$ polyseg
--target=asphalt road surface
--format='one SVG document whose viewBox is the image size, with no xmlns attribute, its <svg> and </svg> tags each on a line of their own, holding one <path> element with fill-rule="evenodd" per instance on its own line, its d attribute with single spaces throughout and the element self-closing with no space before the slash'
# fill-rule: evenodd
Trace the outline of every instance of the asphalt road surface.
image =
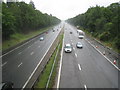
<svg viewBox="0 0 120 90">
<path fill-rule="evenodd" d="M 119 70 L 114 67 L 110 62 L 94 48 L 93 49 L 92 45 L 88 42 L 86 37 L 83 38 L 85 39 L 80 39 L 78 38 L 78 34 L 75 28 L 68 24 L 66 24 L 64 28 L 64 45 L 68 43 L 69 43 L 73 46 L 73 50 L 72 53 L 65 53 L 63 49 L 63 51 L 62 64 L 60 77 L 59 88 L 85 88 L 87 90 L 87 88 L 118 88 L 118 81 L 119 73 L 118 75 Z M 76 48 L 76 44 L 78 41 L 82 43 L 83 47 L 84 48 L 80 49 Z M 70 34 L 70 32 L 71 31 L 74 33 Z"/>
<path fill-rule="evenodd" d="M 2 66 L 1 64 L 2 70 L 2 80 L 3 82 L 10 81 L 14 83 L 14 88 L 22 88 L 36 67 L 38 63 L 44 55 L 51 44 L 55 39 L 59 33 L 61 29 L 62 28 L 62 24 L 54 27 L 55 32 L 54 32 L 51 30 L 49 30 L 47 34 L 45 33 L 31 40 L 20 46 L 13 50 L 2 56 Z M 42 40 L 41 42 L 39 39 L 42 35 L 44 38 L 43 42 Z M 61 28 L 60 27 L 61 25 Z"/>
</svg>

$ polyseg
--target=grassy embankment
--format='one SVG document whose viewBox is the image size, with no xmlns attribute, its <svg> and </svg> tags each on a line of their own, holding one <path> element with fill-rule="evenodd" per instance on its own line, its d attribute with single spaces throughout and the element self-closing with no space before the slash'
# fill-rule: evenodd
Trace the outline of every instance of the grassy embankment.
<svg viewBox="0 0 120 90">
<path fill-rule="evenodd" d="M 98 37 L 93 37 L 93 35 L 89 32 L 86 30 L 84 30 L 85 33 L 91 37 L 94 38 L 99 41 L 104 45 L 110 48 L 111 48 L 116 52 L 120 53 L 120 49 L 119 51 L 118 49 L 115 45 L 115 41 L 102 41 L 99 39 L 99 35 Z M 82 30 L 83 30 L 83 29 L 82 28 Z"/>
<path fill-rule="evenodd" d="M 51 78 L 49 83 L 48 88 L 52 88 L 54 86 L 55 82 L 55 80 L 57 73 L 58 62 L 60 59 L 60 54 L 62 47 L 63 34 L 62 36 L 61 34 L 60 39 L 60 44 L 59 42 L 60 46 L 58 45 L 53 53 L 53 54 L 48 63 L 46 66 L 46 67 L 43 72 L 39 79 L 39 81 L 35 86 L 34 88 L 45 88 L 50 74 L 52 66 L 54 62 L 54 60 L 58 49 L 58 53 L 55 64 Z M 58 46 L 59 46 L 59 47 L 58 48 Z"/>
<path fill-rule="evenodd" d="M 0 46 L 2 46 L 2 48 L 3 51 L 18 44 L 26 40 L 28 40 L 28 39 L 33 37 L 41 33 L 46 31 L 52 27 L 53 26 L 45 28 L 44 28 L 34 31 L 32 31 L 26 34 L 18 33 L 11 35 L 11 38 L 10 39 L 3 42 L 2 41 L 2 45 L 1 44 Z"/>
</svg>

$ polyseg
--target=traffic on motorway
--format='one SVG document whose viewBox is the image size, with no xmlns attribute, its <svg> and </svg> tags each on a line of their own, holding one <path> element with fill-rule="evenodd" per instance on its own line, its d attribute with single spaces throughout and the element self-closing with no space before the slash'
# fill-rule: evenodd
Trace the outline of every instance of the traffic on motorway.
<svg viewBox="0 0 120 90">
<path fill-rule="evenodd" d="M 118 70 L 111 64 L 107 61 L 105 57 L 98 52 L 89 42 L 87 37 L 83 31 L 76 28 L 66 23 L 62 25 L 64 30 L 63 49 L 62 55 L 61 59 L 62 63 L 60 63 L 59 72 L 59 76 L 57 84 L 57 88 L 106 88 L 118 88 Z M 1 58 L 3 58 L 3 62 L 2 66 L 3 70 L 3 82 L 8 81 L 5 83 L 1 84 L 1 88 L 25 88 L 25 85 L 28 83 L 29 79 L 34 71 L 37 65 L 40 61 L 46 52 L 49 46 L 55 39 L 61 30 L 60 25 L 59 25 L 37 37 L 33 39 L 21 46 L 8 53 Z M 9 58 L 12 61 L 8 61 Z"/>
<path fill-rule="evenodd" d="M 118 75 L 119 69 L 115 69 L 117 68 L 112 64 L 111 65 L 110 60 L 108 61 L 105 56 L 106 55 L 101 54 L 96 47 L 91 44 L 90 41 L 87 40 L 88 38 L 82 30 L 78 30 L 78 29 L 68 24 L 66 24 L 64 28 L 64 39 L 63 43 L 64 52 L 61 54 L 63 54 L 61 63 L 60 68 L 61 68 L 59 72 L 60 72 L 58 83 L 58 87 L 56 88 L 86 88 L 84 89 L 91 88 L 118 88 L 119 84 L 118 79 L 119 76 Z"/>
<path fill-rule="evenodd" d="M 2 56 L 3 61 L 2 68 L 3 72 L 2 74 L 3 84 L 1 84 L 1 87 L 4 88 L 14 87 L 15 88 L 23 88 L 27 81 L 30 77 L 34 70 L 38 64 L 42 59 L 42 58 L 46 52 L 47 50 L 54 41 L 59 33 L 60 33 L 61 29 L 60 26 L 62 27 L 61 23 L 60 25 L 58 25 L 54 27 L 46 32 L 34 38 L 27 42 L 26 42 L 20 46 L 19 46 L 11 51 L 7 53 Z M 8 82 L 12 83 L 14 84 L 8 84 Z M 54 28 L 54 32 L 53 30 Z"/>
</svg>

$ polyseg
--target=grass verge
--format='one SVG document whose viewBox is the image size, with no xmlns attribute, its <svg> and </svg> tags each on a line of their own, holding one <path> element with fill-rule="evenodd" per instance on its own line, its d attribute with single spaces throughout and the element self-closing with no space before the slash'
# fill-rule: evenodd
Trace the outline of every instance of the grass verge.
<svg viewBox="0 0 120 90">
<path fill-rule="evenodd" d="M 59 44 L 60 44 L 60 47 L 58 48 L 59 45 L 56 47 L 55 51 L 53 52 L 52 56 L 49 61 L 48 64 L 46 65 L 46 68 L 44 70 L 39 79 L 39 82 L 35 86 L 34 88 L 45 88 L 51 71 L 51 69 L 54 62 L 55 56 L 56 56 L 57 49 L 58 50 L 58 55 L 57 56 L 55 64 L 48 88 L 52 88 L 54 85 L 55 84 L 55 79 L 57 74 L 57 66 L 58 66 L 58 61 L 60 60 L 60 53 L 62 48 L 62 40 L 63 40 L 63 35 L 60 36 L 60 43 Z M 58 49 L 59 49 L 59 50 Z"/>
<path fill-rule="evenodd" d="M 52 27 L 53 26 L 45 28 L 44 28 L 34 31 L 32 31 L 27 34 L 17 33 L 13 35 L 12 34 L 10 39 L 3 42 L 2 43 L 2 51 L 3 51 L 18 44 L 26 40 L 28 40 L 28 39 L 33 37 L 37 35 L 46 31 Z"/>
<path fill-rule="evenodd" d="M 102 43 L 103 45 L 113 49 L 115 52 L 120 53 L 120 49 L 119 51 L 118 49 L 115 45 L 115 41 L 102 41 L 98 38 L 97 37 L 93 37 L 91 33 L 85 30 L 84 30 L 87 35 L 93 38 L 94 38 Z"/>
</svg>

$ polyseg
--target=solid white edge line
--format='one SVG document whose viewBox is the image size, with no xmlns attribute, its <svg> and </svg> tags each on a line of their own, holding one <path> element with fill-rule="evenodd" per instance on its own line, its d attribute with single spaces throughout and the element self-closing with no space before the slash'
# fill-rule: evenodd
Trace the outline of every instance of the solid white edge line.
<svg viewBox="0 0 120 90">
<path fill-rule="evenodd" d="M 22 90 L 25 88 L 29 81 L 30 80 L 37 69 L 38 67 L 41 63 L 43 59 L 52 45 L 56 38 L 55 38 L 47 50 L 43 56 L 34 70 L 31 74 L 27 81 L 25 83 L 22 88 Z M 60 33 L 59 31 L 58 35 Z"/>
<path fill-rule="evenodd" d="M 87 90 L 87 86 L 85 84 L 84 86 L 85 90 Z"/>
<path fill-rule="evenodd" d="M 80 64 L 78 64 L 79 70 L 82 70 Z"/>
<path fill-rule="evenodd" d="M 0 56 L 0 58 L 10 53 L 11 52 L 12 52 L 17 49 L 25 45 L 33 40 L 37 38 L 38 37 L 34 38 L 27 42 L 17 47 L 6 53 Z"/>
<path fill-rule="evenodd" d="M 96 50 L 108 61 L 118 70 L 120 71 L 120 70 L 116 65 L 111 62 L 113 61 L 111 61 L 105 56 L 97 49 L 95 48 L 97 47 L 93 46 L 87 39 L 85 40 Z"/>
<path fill-rule="evenodd" d="M 65 35 L 64 33 L 63 41 L 61 54 L 60 63 L 59 71 L 58 75 L 57 86 L 57 90 L 59 89 L 60 79 L 61 74 L 62 62 L 63 56 L 63 52 L 64 40 Z"/>
</svg>

